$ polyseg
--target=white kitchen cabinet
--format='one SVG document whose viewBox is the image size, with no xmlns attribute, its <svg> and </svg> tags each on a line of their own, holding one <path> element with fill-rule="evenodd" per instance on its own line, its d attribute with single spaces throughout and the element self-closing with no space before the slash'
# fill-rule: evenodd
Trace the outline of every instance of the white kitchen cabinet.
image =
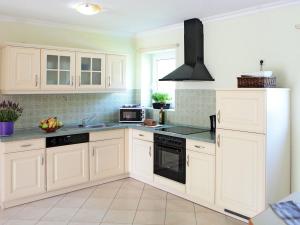
<svg viewBox="0 0 300 225">
<path fill-rule="evenodd" d="M 79 89 L 84 89 L 95 90 L 104 89 L 105 87 L 105 54 L 85 53 L 77 52 L 76 55 L 76 72 L 77 82 L 76 88 Z"/>
<path fill-rule="evenodd" d="M 55 90 L 59 91 L 70 90 L 75 90 L 75 52 L 69 51 L 52 50 L 46 49 L 41 49 L 41 72 L 42 90 Z"/>
<path fill-rule="evenodd" d="M 69 187 L 87 182 L 89 181 L 89 164 L 88 143 L 81 144 L 77 144 L 58 147 L 48 148 L 47 151 L 47 191 L 49 191 Z"/>
<path fill-rule="evenodd" d="M 215 156 L 203 153 L 196 152 L 187 150 L 186 159 L 187 164 L 186 169 L 186 192 L 189 197 L 200 203 L 214 204 L 215 190 Z"/>
<path fill-rule="evenodd" d="M 40 89 L 40 49 L 37 48 L 19 47 L 8 46 L 2 49 L 1 66 L 1 89 L 7 91 L 35 91 Z"/>
<path fill-rule="evenodd" d="M 90 142 L 90 178 L 92 181 L 124 174 L 125 170 L 125 158 L 124 139 L 114 139 L 110 140 L 106 140 L 94 142 Z"/>
<path fill-rule="evenodd" d="M 106 60 L 107 60 L 106 69 L 107 73 L 106 78 L 106 88 L 109 89 L 126 89 L 126 56 L 118 55 L 107 55 Z"/>
<path fill-rule="evenodd" d="M 237 130 L 251 132 L 266 133 L 266 98 L 265 91 L 255 91 L 235 90 L 233 91 L 217 91 L 216 97 L 217 117 L 218 128 Z"/>
<path fill-rule="evenodd" d="M 134 176 L 135 177 L 142 180 L 142 181 L 149 182 L 153 182 L 153 142 L 146 141 L 137 139 L 133 139 L 132 146 L 133 144 L 133 151 L 132 156 L 133 154 L 132 165 L 132 172 Z"/>
<path fill-rule="evenodd" d="M 4 154 L 3 158 L 2 183 L 2 201 L 8 201 L 36 195 L 44 193 L 46 191 L 45 186 L 45 149 L 40 149 L 14 153 Z"/>
<path fill-rule="evenodd" d="M 233 211 L 246 216 L 251 217 L 265 209 L 265 176 L 265 161 L 266 157 L 265 152 L 265 136 L 262 134 L 217 129 L 216 170 L 217 180 L 216 187 L 216 200 L 217 204 L 225 209 Z"/>
<path fill-rule="evenodd" d="M 225 212 L 243 217 L 252 217 L 263 211 L 270 203 L 276 202 L 286 196 L 290 193 L 290 120 L 289 89 L 266 88 L 254 89 L 240 88 L 238 89 L 218 90 L 216 94 L 217 103 L 216 162 L 216 205 L 224 209 Z"/>
</svg>

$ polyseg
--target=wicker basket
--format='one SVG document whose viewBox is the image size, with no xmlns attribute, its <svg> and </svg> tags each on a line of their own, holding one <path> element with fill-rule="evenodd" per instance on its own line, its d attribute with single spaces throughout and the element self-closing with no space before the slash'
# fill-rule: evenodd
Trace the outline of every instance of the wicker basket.
<svg viewBox="0 0 300 225">
<path fill-rule="evenodd" d="M 275 88 L 276 86 L 276 77 L 256 77 L 242 76 L 237 78 L 238 82 L 238 88 Z"/>
</svg>

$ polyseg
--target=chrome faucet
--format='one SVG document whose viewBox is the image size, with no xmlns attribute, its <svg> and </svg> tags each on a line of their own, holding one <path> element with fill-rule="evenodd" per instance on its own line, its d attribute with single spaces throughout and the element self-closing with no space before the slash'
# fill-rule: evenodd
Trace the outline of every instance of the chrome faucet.
<svg viewBox="0 0 300 225">
<path fill-rule="evenodd" d="M 93 116 L 89 116 L 82 119 L 81 127 L 82 126 L 84 127 L 88 125 L 88 122 L 92 121 L 90 120 L 95 120 L 96 119 L 96 115 L 91 115 Z"/>
</svg>

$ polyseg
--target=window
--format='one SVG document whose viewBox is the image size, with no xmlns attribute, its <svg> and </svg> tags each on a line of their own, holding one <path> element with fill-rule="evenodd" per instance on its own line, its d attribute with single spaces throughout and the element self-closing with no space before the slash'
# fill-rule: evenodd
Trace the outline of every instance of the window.
<svg viewBox="0 0 300 225">
<path fill-rule="evenodd" d="M 152 101 L 151 98 L 152 93 L 159 92 L 168 93 L 172 99 L 170 102 L 173 109 L 175 105 L 175 82 L 167 81 L 158 81 L 162 78 L 170 73 L 176 69 L 176 52 L 175 48 L 170 50 L 165 50 L 146 53 L 142 56 L 142 71 L 141 88 L 142 92 L 141 94 L 142 100 L 142 104 L 146 106 L 151 106 Z"/>
</svg>

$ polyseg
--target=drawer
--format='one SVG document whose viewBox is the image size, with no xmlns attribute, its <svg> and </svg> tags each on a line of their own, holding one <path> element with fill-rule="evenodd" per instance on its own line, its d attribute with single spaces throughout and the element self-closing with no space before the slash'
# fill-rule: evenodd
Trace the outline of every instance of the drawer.
<svg viewBox="0 0 300 225">
<path fill-rule="evenodd" d="M 145 131 L 139 130 L 137 130 L 133 129 L 133 138 L 142 140 L 149 141 L 153 142 L 153 134 L 154 133 Z"/>
<path fill-rule="evenodd" d="M 216 97 L 217 119 L 217 128 L 234 130 L 251 132 L 262 133 L 266 133 L 266 91 L 254 91 L 238 90 L 236 91 L 217 91 Z"/>
<path fill-rule="evenodd" d="M 207 153 L 205 154 L 215 155 L 215 144 L 204 142 L 188 139 L 186 141 L 186 148 L 189 150 L 201 153 Z"/>
<path fill-rule="evenodd" d="M 44 149 L 45 147 L 45 139 L 43 138 L 41 139 L 32 139 L 28 140 L 16 141 L 11 142 L 3 143 L 4 148 L 4 153 L 9 153 L 25 151 L 31 150 Z"/>
<path fill-rule="evenodd" d="M 124 138 L 124 129 L 117 129 L 115 130 L 104 131 L 92 132 L 90 134 L 90 140 L 91 142 L 94 141 L 108 140 L 115 139 Z"/>
</svg>

